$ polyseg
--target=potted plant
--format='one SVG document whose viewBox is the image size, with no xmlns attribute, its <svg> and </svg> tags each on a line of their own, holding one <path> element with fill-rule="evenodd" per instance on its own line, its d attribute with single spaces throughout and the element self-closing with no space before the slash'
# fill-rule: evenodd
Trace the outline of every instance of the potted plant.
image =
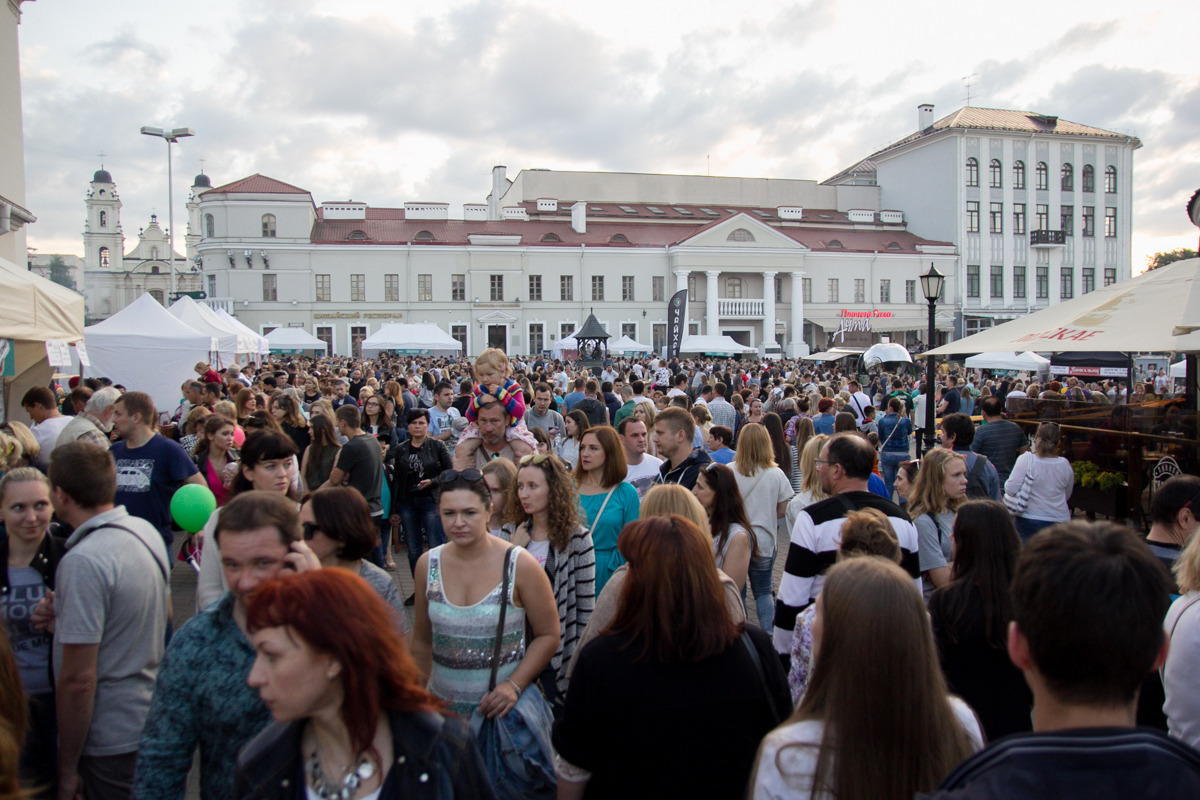
<svg viewBox="0 0 1200 800">
<path fill-rule="evenodd" d="M 1094 462 L 1086 460 L 1077 460 L 1072 464 L 1075 475 L 1075 486 L 1068 503 L 1071 508 L 1083 511 L 1091 518 L 1098 515 L 1120 519 L 1128 517 L 1128 494 L 1125 476 L 1115 472 L 1103 470 Z"/>
</svg>

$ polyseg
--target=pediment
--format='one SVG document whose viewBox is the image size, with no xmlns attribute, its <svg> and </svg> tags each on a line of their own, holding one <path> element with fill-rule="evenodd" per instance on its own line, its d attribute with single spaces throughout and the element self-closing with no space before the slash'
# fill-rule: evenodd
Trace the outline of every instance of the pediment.
<svg viewBox="0 0 1200 800">
<path fill-rule="evenodd" d="M 504 323 L 506 324 L 518 322 L 518 318 L 512 315 L 499 310 L 495 310 L 477 317 L 477 321 L 483 323 Z"/>
<path fill-rule="evenodd" d="M 681 247 L 765 248 L 808 250 L 805 246 L 776 229 L 745 213 L 740 213 L 705 228 L 693 236 L 678 243 Z"/>
</svg>

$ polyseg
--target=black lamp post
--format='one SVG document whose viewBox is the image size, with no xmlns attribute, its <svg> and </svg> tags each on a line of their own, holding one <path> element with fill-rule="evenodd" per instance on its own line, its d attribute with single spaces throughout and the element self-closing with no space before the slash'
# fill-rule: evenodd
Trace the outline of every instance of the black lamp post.
<svg viewBox="0 0 1200 800">
<path fill-rule="evenodd" d="M 929 271 L 920 276 L 921 287 L 928 304 L 928 346 L 933 349 L 936 332 L 935 323 L 936 303 L 942 292 L 945 276 L 939 273 L 931 262 Z M 935 446 L 935 419 L 934 388 L 936 371 L 934 357 L 926 356 L 926 414 L 923 452 L 927 452 Z"/>
</svg>

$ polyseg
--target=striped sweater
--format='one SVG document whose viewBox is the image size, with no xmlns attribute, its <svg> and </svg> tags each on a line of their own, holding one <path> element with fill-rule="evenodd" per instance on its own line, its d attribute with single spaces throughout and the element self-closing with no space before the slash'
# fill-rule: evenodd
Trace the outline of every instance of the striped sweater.
<svg viewBox="0 0 1200 800">
<path fill-rule="evenodd" d="M 918 533 L 905 511 L 889 500 L 867 491 L 851 491 L 813 504 L 800 512 L 793 529 L 784 571 L 779 588 L 774 621 L 774 641 L 777 652 L 784 655 L 791 654 L 794 627 L 798 614 L 815 601 L 821 589 L 825 572 L 834 564 L 841 539 L 841 529 L 847 511 L 874 507 L 887 516 L 897 537 L 902 556 L 901 567 L 914 578 L 918 591 L 923 587 L 920 575 Z"/>
</svg>

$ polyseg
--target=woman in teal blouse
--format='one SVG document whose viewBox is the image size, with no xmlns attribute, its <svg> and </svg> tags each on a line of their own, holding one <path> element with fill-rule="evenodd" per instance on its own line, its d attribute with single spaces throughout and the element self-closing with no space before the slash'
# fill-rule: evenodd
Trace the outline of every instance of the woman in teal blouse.
<svg viewBox="0 0 1200 800">
<path fill-rule="evenodd" d="M 632 485 L 624 482 L 627 471 L 627 462 L 617 433 L 612 427 L 601 426 L 588 429 L 580 439 L 578 461 L 574 474 L 580 496 L 580 500 L 595 547 L 595 593 L 597 598 L 613 572 L 626 562 L 617 548 L 618 537 L 624 525 L 638 519 L 640 501 L 637 492 Z"/>
</svg>

